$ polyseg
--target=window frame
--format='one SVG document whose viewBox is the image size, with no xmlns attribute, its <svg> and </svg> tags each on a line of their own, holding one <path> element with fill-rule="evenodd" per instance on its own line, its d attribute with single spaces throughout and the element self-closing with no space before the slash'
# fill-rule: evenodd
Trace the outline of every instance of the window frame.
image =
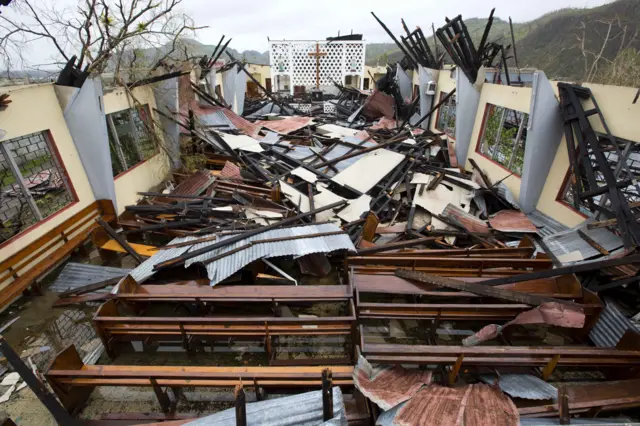
<svg viewBox="0 0 640 426">
<path fill-rule="evenodd" d="M 142 105 L 105 114 L 109 135 L 110 153 L 112 157 L 112 173 L 114 180 L 154 157 L 160 153 L 160 148 L 156 140 L 155 129 L 150 109 L 149 104 Z M 133 150 L 136 154 L 137 160 L 130 165 L 124 150 L 122 142 L 114 121 L 114 114 L 128 113 L 128 125 L 131 130 L 130 135 L 133 141 L 132 146 Z M 135 122 L 134 111 L 137 112 L 139 118 L 146 127 L 145 131 L 150 139 L 154 147 L 153 152 L 146 156 L 143 148 L 141 144 L 141 139 Z M 113 167 L 114 163 L 113 155 L 115 152 L 117 162 L 120 166 L 117 173 Z M 143 115 L 147 117 L 146 121 Z"/>
<path fill-rule="evenodd" d="M 22 194 L 27 201 L 27 206 L 30 209 L 35 221 L 7 239 L 0 242 L 0 248 L 6 247 L 24 236 L 38 227 L 52 220 L 56 217 L 79 202 L 79 198 L 54 139 L 51 133 L 50 129 L 46 129 L 11 138 L 0 142 L 0 151 L 10 172 L 16 180 L 17 188 Z M 42 135 L 51 157 L 52 164 L 56 168 L 65 190 L 70 199 L 68 203 L 59 209 L 44 217 L 40 208 L 37 204 L 33 195 L 24 183 L 25 177 L 20 168 L 15 161 L 15 157 L 7 147 L 11 141 L 31 136 L 32 135 Z"/>
<path fill-rule="evenodd" d="M 557 194 L 555 201 L 570 209 L 575 213 L 587 219 L 590 217 L 589 214 L 575 208 L 569 201 L 565 199 L 566 195 L 572 191 L 570 183 L 570 179 L 572 175 L 571 166 L 569 165 L 566 172 L 561 185 Z"/>
<path fill-rule="evenodd" d="M 456 123 L 454 120 L 453 132 L 448 133 L 449 127 L 445 129 L 440 127 L 442 118 L 440 113 L 443 111 L 443 107 L 451 108 L 452 105 L 457 110 L 456 98 L 456 94 L 453 94 L 449 99 L 446 104 L 441 105 L 438 109 L 438 112 L 436 116 L 436 121 L 434 126 L 435 130 L 441 132 L 453 141 L 455 141 L 455 133 Z M 450 92 L 439 91 L 440 94 L 438 102 L 442 102 L 445 97 L 449 95 Z M 449 105 L 452 100 L 453 104 Z M 457 116 L 453 115 L 457 118 Z"/>
<path fill-rule="evenodd" d="M 520 178 L 522 177 L 522 170 L 518 174 L 517 170 L 512 169 L 515 157 L 520 147 L 522 147 L 523 162 L 522 169 L 524 169 L 524 155 L 526 148 L 526 134 L 522 140 L 522 137 L 529 124 L 530 113 L 513 109 L 504 106 L 493 104 L 486 102 L 481 127 L 476 145 L 475 152 L 483 158 L 487 160 Z M 492 107 L 498 108 L 502 108 L 504 117 L 501 117 L 497 135 L 502 133 L 508 112 L 513 112 L 517 115 L 518 113 L 522 114 L 522 119 L 516 132 L 516 138 L 512 149 L 510 158 L 507 164 L 503 164 L 488 153 L 483 153 L 483 142 L 485 137 L 487 124 L 489 117 L 489 113 Z M 502 141 L 498 147 L 501 147 Z"/>
</svg>

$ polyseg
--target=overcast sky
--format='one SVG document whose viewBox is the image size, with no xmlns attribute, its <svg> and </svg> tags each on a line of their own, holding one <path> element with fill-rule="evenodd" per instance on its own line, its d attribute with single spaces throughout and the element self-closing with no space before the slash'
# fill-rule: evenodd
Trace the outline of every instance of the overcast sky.
<svg viewBox="0 0 640 426">
<path fill-rule="evenodd" d="M 551 11 L 569 7 L 593 7 L 608 3 L 613 0 L 517 0 L 513 1 L 477 0 L 320 0 L 311 1 L 290 0 L 182 0 L 181 11 L 192 17 L 198 26 L 209 26 L 198 32 L 197 40 L 202 43 L 216 45 L 222 34 L 233 38 L 230 46 L 240 51 L 252 49 L 262 52 L 268 50 L 268 37 L 272 39 L 323 39 L 336 34 L 361 33 L 368 42 L 393 42 L 371 15 L 372 10 L 397 35 L 403 32 L 399 18 L 404 18 L 410 29 L 420 25 L 425 30 L 431 27 L 432 21 L 437 27 L 443 25 L 446 17 L 452 18 L 460 14 L 466 19 L 476 17 L 488 17 L 492 7 L 497 5 L 496 16 L 506 20 L 510 15 L 515 22 L 526 22 Z M 39 40 L 25 45 L 21 52 L 30 64 L 45 64 L 55 53 L 48 41 Z M 78 4 L 78 0 L 36 0 L 59 11 L 68 8 L 72 10 Z M 4 9 L 2 13 L 8 17 L 15 17 L 13 9 Z"/>
<path fill-rule="evenodd" d="M 320 0 L 313 1 L 273 0 L 259 2 L 252 0 L 230 0 L 222 1 L 200 0 L 184 0 L 184 9 L 201 25 L 207 25 L 211 28 L 201 31 L 198 40 L 206 44 L 216 44 L 222 34 L 233 37 L 231 46 L 240 51 L 250 49 L 263 51 L 268 49 L 267 37 L 274 39 L 322 39 L 342 33 L 362 33 L 368 42 L 393 42 L 371 15 L 372 10 L 396 35 L 403 32 L 399 18 L 403 18 L 410 28 L 417 26 L 428 28 L 432 22 L 438 27 L 445 23 L 445 16 L 452 18 L 462 13 L 463 18 L 488 17 L 492 7 L 496 6 L 496 16 L 507 20 L 510 15 L 515 22 L 525 22 L 536 18 L 548 12 L 568 7 L 592 7 L 612 2 L 609 0 L 519 0 L 511 1 L 479 0 Z"/>
</svg>

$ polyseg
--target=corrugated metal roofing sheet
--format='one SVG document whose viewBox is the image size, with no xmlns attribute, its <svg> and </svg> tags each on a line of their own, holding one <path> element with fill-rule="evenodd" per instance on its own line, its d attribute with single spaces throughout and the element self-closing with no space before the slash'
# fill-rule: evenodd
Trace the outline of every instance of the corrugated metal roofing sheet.
<svg viewBox="0 0 640 426">
<path fill-rule="evenodd" d="M 527 374 L 504 374 L 499 377 L 498 385 L 502 391 L 513 397 L 535 400 L 556 399 L 558 393 L 557 388 L 535 376 Z M 498 376 L 492 374 L 480 375 L 481 380 L 492 386 L 498 378 Z"/>
<path fill-rule="evenodd" d="M 256 121 L 255 124 L 266 128 L 273 131 L 277 132 L 281 134 L 288 134 L 312 124 L 313 120 L 312 117 L 293 116 L 289 116 L 276 120 L 264 120 Z"/>
<path fill-rule="evenodd" d="M 98 282 L 113 278 L 122 277 L 131 271 L 131 269 L 111 267 L 73 262 L 68 262 L 55 280 L 49 287 L 50 291 L 59 293 Z M 95 291 L 96 293 L 101 292 L 108 292 L 111 286 L 106 288 Z"/>
<path fill-rule="evenodd" d="M 339 387 L 332 387 L 333 404 L 333 420 L 323 423 L 322 391 L 314 391 L 296 395 L 246 404 L 246 416 L 248 425 L 272 426 L 287 426 L 291 425 L 302 426 L 320 426 L 324 425 L 347 426 L 348 422 L 342 394 Z M 235 407 L 186 423 L 185 426 L 236 426 Z"/>
<path fill-rule="evenodd" d="M 394 426 L 393 420 L 400 409 L 402 409 L 407 403 L 402 403 L 391 409 L 383 412 L 379 415 L 376 421 L 375 426 Z"/>
<path fill-rule="evenodd" d="M 226 124 L 230 123 L 233 127 L 239 130 L 246 135 L 251 136 L 257 136 L 261 128 L 260 126 L 250 122 L 230 110 L 231 109 L 215 106 L 202 106 L 197 101 L 193 100 L 188 104 L 181 106 L 181 113 L 180 117 L 185 124 L 189 113 L 188 109 L 193 109 L 194 114 L 198 116 L 199 120 L 206 124 L 210 122 L 216 124 Z M 218 114 L 224 114 L 225 120 Z M 212 115 L 214 117 L 207 117 Z"/>
<path fill-rule="evenodd" d="M 422 387 L 432 382 L 432 371 L 427 371 L 406 369 L 400 366 L 391 367 L 375 368 L 361 355 L 353 373 L 354 384 L 360 392 L 378 405 L 382 410 L 388 410 L 413 397 Z"/>
<path fill-rule="evenodd" d="M 549 216 L 537 210 L 536 210 L 531 213 L 526 214 L 528 217 L 534 224 L 538 229 L 537 230 L 538 235 L 544 237 L 568 230 L 568 227 L 555 220 Z"/>
<path fill-rule="evenodd" d="M 208 276 L 212 285 L 219 283 L 252 262 L 264 258 L 291 256 L 298 257 L 314 253 L 328 253 L 339 250 L 355 251 L 353 244 L 347 234 L 316 237 L 256 244 L 207 264 Z M 191 259 L 186 262 L 185 267 L 189 267 L 192 263 L 204 262 L 219 255 L 244 246 L 249 242 L 271 239 L 282 239 L 288 237 L 299 236 L 341 231 L 335 224 L 319 224 L 288 228 L 276 229 L 259 234 Z M 189 250 L 197 250 L 232 237 L 228 235 L 221 236 L 219 240 L 197 244 Z"/>
<path fill-rule="evenodd" d="M 589 334 L 590 338 L 597 347 L 615 347 L 621 338 L 628 329 L 637 330 L 633 323 L 622 313 L 616 303 L 611 300 L 606 300 L 606 305 L 602 311 L 596 323 L 592 328 Z"/>
<path fill-rule="evenodd" d="M 188 246 L 165 250 L 160 250 L 155 254 L 136 267 L 129 275 L 139 283 L 141 283 L 148 278 L 152 276 L 155 272 L 153 268 L 155 265 L 170 259 L 172 259 L 186 252 L 191 246 Z M 204 236 L 195 237 L 193 236 L 187 236 L 185 237 L 178 237 L 169 242 L 169 245 L 185 242 L 204 237 Z"/>
<path fill-rule="evenodd" d="M 575 252 L 579 252 L 583 260 L 603 256 L 600 252 L 593 247 L 578 234 L 577 230 L 579 229 L 605 249 L 611 252 L 623 246 L 621 238 L 604 228 L 599 228 L 588 230 L 585 225 L 580 227 L 571 229 L 545 237 L 543 241 L 556 257 Z"/>
<path fill-rule="evenodd" d="M 154 200 L 164 202 L 169 202 L 174 200 L 170 195 L 201 195 L 206 189 L 212 185 L 215 180 L 215 176 L 208 171 L 203 170 L 193 174 L 179 184 L 171 193 L 164 196 L 160 196 L 154 197 Z M 184 201 L 181 198 L 180 201 Z"/>
<path fill-rule="evenodd" d="M 220 173 L 220 177 L 237 180 L 242 180 L 240 167 L 230 161 L 226 161 L 224 167 Z"/>
<path fill-rule="evenodd" d="M 517 408 L 510 398 L 494 388 L 483 384 L 475 384 L 462 387 L 450 388 L 432 384 L 424 387 L 399 410 L 394 420 L 394 425 L 454 425 L 477 426 L 493 425 L 516 426 L 519 422 L 519 414 Z"/>
<path fill-rule="evenodd" d="M 528 233 L 536 233 L 537 229 L 531 220 L 522 212 L 514 210 L 502 210 L 489 219 L 489 223 L 491 227 L 499 231 L 505 232 Z"/>
</svg>

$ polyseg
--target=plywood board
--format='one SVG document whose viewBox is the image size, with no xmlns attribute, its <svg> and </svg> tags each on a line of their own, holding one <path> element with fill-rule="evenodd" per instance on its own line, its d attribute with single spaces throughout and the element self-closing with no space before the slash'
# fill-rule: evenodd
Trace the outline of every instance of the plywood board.
<svg viewBox="0 0 640 426">
<path fill-rule="evenodd" d="M 391 151 L 382 149 L 378 149 L 367 154 L 345 169 L 332 178 L 333 181 L 339 184 L 348 186 L 357 190 L 363 193 L 367 192 L 379 182 L 390 172 L 404 160 L 405 156 L 401 154 Z"/>
</svg>

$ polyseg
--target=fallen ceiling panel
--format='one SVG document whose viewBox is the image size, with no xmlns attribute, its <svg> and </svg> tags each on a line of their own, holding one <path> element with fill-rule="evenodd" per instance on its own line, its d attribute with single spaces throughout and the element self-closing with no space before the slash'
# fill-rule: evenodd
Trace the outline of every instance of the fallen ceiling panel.
<svg viewBox="0 0 640 426">
<path fill-rule="evenodd" d="M 222 138 L 232 149 L 237 150 L 235 149 L 250 152 L 263 152 L 264 150 L 256 139 L 253 139 L 252 137 L 244 135 L 234 135 L 220 132 L 216 132 L 218 136 Z"/>
<path fill-rule="evenodd" d="M 372 198 L 364 193 L 363 195 L 358 198 L 354 200 L 349 200 L 348 206 L 336 215 L 341 219 L 342 219 L 348 223 L 358 220 L 364 212 L 370 210 L 370 205 Z"/>
<path fill-rule="evenodd" d="M 336 183 L 353 188 L 363 193 L 367 192 L 372 188 L 405 159 L 404 155 L 391 151 L 382 149 L 378 149 L 367 154 L 331 179 Z"/>
</svg>

